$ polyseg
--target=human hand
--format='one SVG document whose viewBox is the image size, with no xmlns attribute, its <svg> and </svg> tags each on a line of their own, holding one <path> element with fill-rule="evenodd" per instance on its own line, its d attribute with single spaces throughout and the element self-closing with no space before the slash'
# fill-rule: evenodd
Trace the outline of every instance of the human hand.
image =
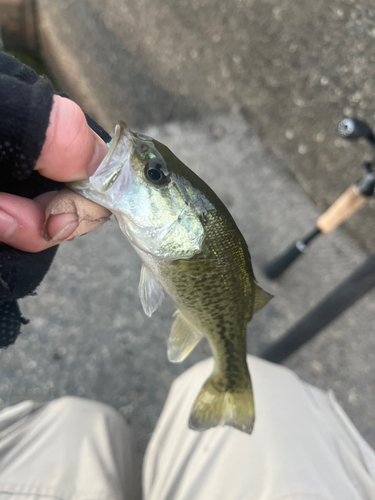
<svg viewBox="0 0 375 500">
<path fill-rule="evenodd" d="M 105 131 L 70 100 L 57 95 L 47 79 L 40 77 L 32 70 L 4 52 L 0 51 L 0 248 L 0 349 L 14 343 L 20 331 L 21 324 L 28 322 L 22 317 L 17 300 L 34 293 L 50 267 L 57 250 L 57 243 L 97 227 L 103 216 L 92 217 L 91 208 L 87 212 L 97 223 L 90 226 L 86 220 L 75 230 L 78 223 L 83 220 L 70 207 L 77 208 L 75 201 L 65 211 L 51 210 L 52 201 L 48 208 L 50 215 L 45 225 L 45 207 L 57 191 L 63 188 L 63 182 L 84 179 L 94 172 L 106 153 L 106 147 L 94 130 L 108 142 L 111 138 Z M 60 201 L 66 202 L 62 191 L 59 192 Z M 46 240 L 42 238 L 43 227 Z"/>
<path fill-rule="evenodd" d="M 55 95 L 53 99 L 53 104 L 44 144 L 39 157 L 34 168 L 43 176 L 56 181 L 65 182 L 79 180 L 86 178 L 93 174 L 103 159 L 108 149 L 104 142 L 88 125 L 84 114 L 77 104 L 68 99 Z M 53 191 L 40 195 L 33 200 L 7 193 L 0 193 L 0 241 L 20 250 L 28 252 L 38 252 L 57 244 L 66 239 L 75 231 L 78 225 L 78 215 L 74 213 L 67 213 L 56 215 L 51 215 L 48 219 L 44 232 L 49 242 L 42 237 L 43 228 L 45 223 L 45 207 L 57 192 Z"/>
</svg>

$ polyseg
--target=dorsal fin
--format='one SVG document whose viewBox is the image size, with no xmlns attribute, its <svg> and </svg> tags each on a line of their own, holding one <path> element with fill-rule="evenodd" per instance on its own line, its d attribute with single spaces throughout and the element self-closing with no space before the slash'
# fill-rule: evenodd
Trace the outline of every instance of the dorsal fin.
<svg viewBox="0 0 375 500">
<path fill-rule="evenodd" d="M 186 358 L 199 342 L 202 337 L 184 317 L 179 311 L 175 311 L 176 318 L 172 326 L 172 327 L 168 343 L 168 357 L 171 362 L 181 362 Z"/>
<path fill-rule="evenodd" d="M 263 290 L 258 284 L 254 283 L 254 289 L 255 295 L 254 299 L 253 314 L 254 314 L 263 308 L 273 297 L 273 295 Z"/>
</svg>

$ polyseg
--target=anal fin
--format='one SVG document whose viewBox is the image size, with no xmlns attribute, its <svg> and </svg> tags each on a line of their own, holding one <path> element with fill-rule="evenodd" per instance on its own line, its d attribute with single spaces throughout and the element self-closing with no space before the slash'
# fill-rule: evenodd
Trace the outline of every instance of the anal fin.
<svg viewBox="0 0 375 500">
<path fill-rule="evenodd" d="M 168 359 L 172 362 L 181 362 L 186 358 L 199 342 L 203 338 L 200 334 L 184 317 L 179 311 L 177 311 L 175 320 L 172 327 L 168 343 Z"/>
</svg>

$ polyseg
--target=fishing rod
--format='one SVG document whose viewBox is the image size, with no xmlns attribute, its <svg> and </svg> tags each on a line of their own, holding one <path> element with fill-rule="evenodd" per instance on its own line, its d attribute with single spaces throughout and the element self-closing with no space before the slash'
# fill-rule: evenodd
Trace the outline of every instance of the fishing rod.
<svg viewBox="0 0 375 500">
<path fill-rule="evenodd" d="M 280 363 L 306 343 L 316 336 L 319 332 L 338 317 L 352 305 L 371 290 L 375 287 L 375 255 L 372 255 L 349 276 L 294 325 L 279 339 L 267 347 L 260 355 L 261 358 L 277 363 Z"/>
<path fill-rule="evenodd" d="M 356 140 L 360 138 L 365 138 L 370 146 L 371 150 L 370 161 L 363 162 L 364 173 L 362 178 L 354 184 L 350 186 L 317 220 L 316 225 L 307 235 L 295 242 L 279 256 L 277 257 L 264 268 L 264 274 L 270 279 L 275 279 L 279 277 L 300 255 L 304 253 L 309 244 L 320 235 L 328 232 L 334 229 L 369 201 L 370 198 L 374 196 L 375 188 L 375 173 L 373 169 L 375 165 L 375 136 L 368 124 L 359 120 L 351 118 L 346 118 L 340 122 L 338 129 L 340 136 L 349 140 Z"/>
</svg>

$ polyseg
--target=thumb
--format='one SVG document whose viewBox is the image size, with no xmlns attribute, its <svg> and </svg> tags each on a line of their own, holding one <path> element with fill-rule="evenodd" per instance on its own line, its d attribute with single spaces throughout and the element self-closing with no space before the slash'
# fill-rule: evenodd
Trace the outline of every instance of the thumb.
<svg viewBox="0 0 375 500">
<path fill-rule="evenodd" d="M 45 142 L 35 168 L 42 175 L 55 181 L 66 182 L 84 179 L 93 174 L 105 156 L 108 149 L 104 142 L 88 125 L 84 113 L 78 105 L 69 99 L 55 95 Z"/>
</svg>

